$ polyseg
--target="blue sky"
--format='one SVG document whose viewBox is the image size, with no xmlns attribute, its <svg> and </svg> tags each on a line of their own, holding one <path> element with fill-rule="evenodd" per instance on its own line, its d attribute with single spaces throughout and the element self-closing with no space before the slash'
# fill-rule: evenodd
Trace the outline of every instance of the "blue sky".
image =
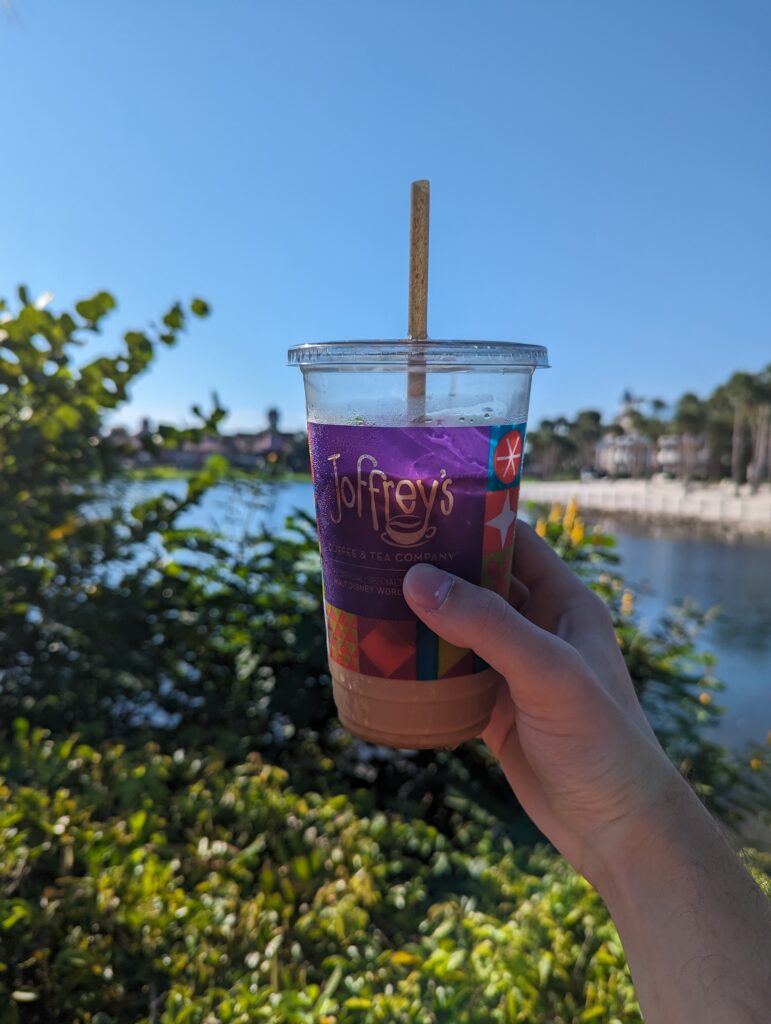
<svg viewBox="0 0 771 1024">
<path fill-rule="evenodd" d="M 20 280 L 64 303 L 108 287 L 121 305 L 99 346 L 109 350 L 120 329 L 145 323 L 178 297 L 205 296 L 214 311 L 137 386 L 125 422 L 143 414 L 176 420 L 216 386 L 237 427 L 259 426 L 270 403 L 281 405 L 286 426 L 300 426 L 304 407 L 299 373 L 284 366 L 289 344 L 323 339 L 402 336 L 405 332 L 409 182 L 427 176 L 432 184 L 429 332 L 434 337 L 501 338 L 546 344 L 553 364 L 534 383 L 533 418 L 594 406 L 612 412 L 624 387 L 669 400 L 687 388 L 704 394 L 736 368 L 757 369 L 771 360 L 771 123 L 771 4 L 760 2 L 575 0 L 456 2 L 449 0 L 228 0 L 136 0 L 125 2 L 14 0 L 15 15 L 0 14 L 2 147 L 0 158 L 0 294 L 9 295 Z"/>
</svg>

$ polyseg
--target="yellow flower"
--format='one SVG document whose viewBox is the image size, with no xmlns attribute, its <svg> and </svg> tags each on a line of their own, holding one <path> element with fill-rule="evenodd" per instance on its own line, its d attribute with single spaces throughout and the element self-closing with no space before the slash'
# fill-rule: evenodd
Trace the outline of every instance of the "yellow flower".
<svg viewBox="0 0 771 1024">
<path fill-rule="evenodd" d="M 707 692 L 701 692 L 698 697 L 699 701 L 702 705 L 707 706 L 711 704 L 712 700 L 712 695 Z"/>
<path fill-rule="evenodd" d="M 564 531 L 570 531 L 575 523 L 578 511 L 578 505 L 574 498 L 571 498 L 566 507 L 562 523 Z"/>
<path fill-rule="evenodd" d="M 540 538 L 545 538 L 547 533 L 547 526 L 546 522 L 543 518 L 539 518 L 535 525 L 535 531 Z"/>
<path fill-rule="evenodd" d="M 750 768 L 754 771 L 760 771 L 763 766 L 763 763 L 761 759 L 757 757 L 753 757 L 749 762 Z"/>
<path fill-rule="evenodd" d="M 391 954 L 391 961 L 399 965 L 412 965 L 420 962 L 419 957 L 412 953 L 398 949 Z"/>
<path fill-rule="evenodd" d="M 550 524 L 559 523 L 562 518 L 563 512 L 562 505 L 555 502 L 552 506 L 549 514 L 548 521 Z"/>
<path fill-rule="evenodd" d="M 71 518 L 59 527 L 56 527 L 49 532 L 49 538 L 52 540 L 62 540 L 74 533 L 78 529 L 79 522 L 77 518 Z"/>
<path fill-rule="evenodd" d="M 572 526 L 570 533 L 571 544 L 575 547 L 577 547 L 581 545 L 585 537 L 585 527 L 583 521 L 579 518 L 577 518 Z"/>
<path fill-rule="evenodd" d="M 630 617 L 634 610 L 634 602 L 635 600 L 633 592 L 627 589 L 623 592 L 621 603 L 621 614 L 626 617 Z"/>
</svg>

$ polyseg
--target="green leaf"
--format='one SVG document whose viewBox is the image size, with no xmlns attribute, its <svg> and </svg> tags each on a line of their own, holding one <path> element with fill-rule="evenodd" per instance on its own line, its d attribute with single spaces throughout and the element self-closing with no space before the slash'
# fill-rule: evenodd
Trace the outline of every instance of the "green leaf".
<svg viewBox="0 0 771 1024">
<path fill-rule="evenodd" d="M 65 429 L 74 430 L 80 425 L 81 419 L 81 414 L 77 409 L 70 405 L 61 405 L 56 410 L 54 414 L 56 418 L 62 425 Z"/>
<path fill-rule="evenodd" d="M 198 317 L 207 317 L 210 313 L 210 306 L 206 301 L 200 298 L 194 298 L 190 305 L 191 312 Z"/>
<path fill-rule="evenodd" d="M 132 833 L 138 837 L 144 828 L 147 820 L 147 813 L 143 810 L 139 810 L 130 816 L 129 821 L 129 825 Z"/>
<path fill-rule="evenodd" d="M 185 320 L 184 312 L 180 304 L 176 303 L 163 317 L 163 324 L 173 331 L 177 331 L 183 328 Z"/>
<path fill-rule="evenodd" d="M 517 989 L 513 986 L 508 989 L 506 1000 L 506 1007 L 509 1019 L 509 1021 L 513 1022 L 517 1020 L 518 1002 L 518 998 L 519 994 Z"/>
<path fill-rule="evenodd" d="M 30 917 L 30 910 L 27 904 L 21 901 L 15 901 L 10 910 L 5 917 L 0 920 L 0 926 L 3 930 L 8 931 L 16 925 Z"/>
<path fill-rule="evenodd" d="M 105 291 L 101 291 L 89 299 L 85 299 L 80 301 L 75 304 L 75 308 L 79 315 L 92 324 L 96 324 L 100 319 L 116 307 L 116 303 L 114 297 L 109 293 Z"/>
<path fill-rule="evenodd" d="M 30 724 L 28 720 L 22 717 L 18 717 L 13 720 L 13 727 L 17 742 L 23 741 L 28 737 L 30 730 Z"/>
<path fill-rule="evenodd" d="M 547 988 L 552 972 L 554 957 L 552 953 L 547 951 L 543 953 L 538 962 L 538 970 L 539 986 L 542 990 Z"/>
<path fill-rule="evenodd" d="M 310 863 L 307 857 L 301 856 L 296 856 L 292 861 L 292 868 L 296 877 L 302 881 L 309 881 L 311 877 L 311 870 Z"/>
<path fill-rule="evenodd" d="M 343 975 L 343 968 L 339 963 L 334 969 L 321 992 L 315 1008 L 317 1013 L 323 1013 L 327 1007 L 327 1004 L 333 995 L 339 985 Z"/>
<path fill-rule="evenodd" d="M 607 1011 L 605 1007 L 601 1005 L 597 1005 L 582 1012 L 580 1019 L 582 1022 L 596 1020 L 601 1017 L 605 1016 Z"/>
<path fill-rule="evenodd" d="M 152 359 L 153 351 L 153 347 L 151 341 L 144 333 L 132 331 L 126 333 L 124 337 L 129 353 L 129 358 L 140 366 L 144 366 Z"/>
</svg>

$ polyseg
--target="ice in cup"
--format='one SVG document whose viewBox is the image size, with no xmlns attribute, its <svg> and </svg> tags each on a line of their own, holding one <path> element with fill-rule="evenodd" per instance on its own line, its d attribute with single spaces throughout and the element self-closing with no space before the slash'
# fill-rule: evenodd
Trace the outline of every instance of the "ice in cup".
<svg viewBox="0 0 771 1024">
<path fill-rule="evenodd" d="M 499 676 L 471 650 L 456 648 L 440 639 L 412 614 L 402 595 L 402 582 L 411 565 L 426 561 L 503 595 L 508 594 L 532 371 L 549 364 L 545 348 L 504 342 L 430 340 L 333 342 L 298 346 L 289 351 L 290 364 L 301 367 L 304 378 L 313 481 L 322 564 L 328 650 L 334 697 L 342 724 L 360 738 L 394 748 L 452 747 L 481 733 L 489 720 Z"/>
</svg>

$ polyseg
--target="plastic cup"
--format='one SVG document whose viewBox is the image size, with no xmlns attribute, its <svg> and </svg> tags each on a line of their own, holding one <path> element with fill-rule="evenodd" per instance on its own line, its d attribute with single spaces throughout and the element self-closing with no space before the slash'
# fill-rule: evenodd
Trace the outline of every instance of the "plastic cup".
<svg viewBox="0 0 771 1024">
<path fill-rule="evenodd" d="M 499 676 L 472 651 L 447 645 L 412 614 L 402 595 L 402 580 L 411 566 L 424 560 L 501 594 L 508 595 L 531 381 L 534 368 L 549 366 L 545 348 L 505 342 L 431 341 L 352 341 L 300 345 L 289 350 L 289 362 L 303 371 L 315 500 L 323 573 L 327 642 L 334 697 L 342 724 L 360 739 L 395 748 L 453 747 L 479 734 L 489 722 Z"/>
</svg>

